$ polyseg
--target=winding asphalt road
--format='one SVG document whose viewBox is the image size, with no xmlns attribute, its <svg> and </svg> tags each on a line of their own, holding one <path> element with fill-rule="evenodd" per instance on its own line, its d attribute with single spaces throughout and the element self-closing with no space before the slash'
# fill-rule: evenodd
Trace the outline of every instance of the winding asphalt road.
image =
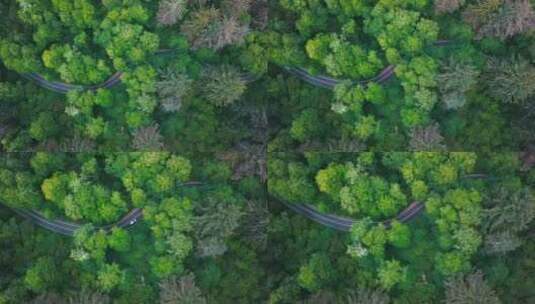
<svg viewBox="0 0 535 304">
<path fill-rule="evenodd" d="M 37 73 L 29 73 L 23 74 L 23 77 L 32 80 L 42 87 L 58 93 L 66 94 L 70 91 L 75 90 L 96 90 L 102 88 L 110 88 L 120 83 L 123 73 L 121 72 L 117 72 L 105 81 L 99 84 L 90 86 L 82 85 L 76 85 L 60 82 L 46 80 L 43 76 Z M 305 69 L 297 67 L 286 67 L 284 69 L 291 74 L 292 74 L 306 82 L 318 87 L 332 89 L 343 80 L 332 78 L 328 76 L 320 75 L 315 76 L 308 73 Z M 391 78 L 395 72 L 395 65 L 389 65 L 377 75 L 371 79 L 354 82 L 354 83 L 364 85 L 371 82 L 382 84 Z M 452 40 L 437 40 L 432 45 L 440 47 L 450 44 Z M 244 78 L 245 81 L 253 81 L 258 78 L 247 74 Z M 163 49 L 156 52 L 158 54 L 172 52 L 172 49 Z"/>
<path fill-rule="evenodd" d="M 322 225 L 339 231 L 348 232 L 351 230 L 352 225 L 359 221 L 354 219 L 339 216 L 331 214 L 325 214 L 318 211 L 313 206 L 306 204 L 296 204 L 281 202 L 287 207 L 295 212 L 304 216 Z M 424 210 L 425 206 L 423 203 L 417 202 L 413 202 L 396 216 L 395 220 L 404 223 L 409 221 L 418 215 Z M 392 220 L 388 220 L 381 223 L 387 228 L 391 227 Z"/>
<path fill-rule="evenodd" d="M 67 236 L 73 236 L 76 230 L 77 230 L 83 226 L 83 224 L 76 223 L 55 219 L 48 219 L 38 212 L 32 210 L 16 209 L 11 209 L 16 213 L 25 218 L 31 221 L 37 225 L 50 231 Z M 138 208 L 133 209 L 124 216 L 116 223 L 104 226 L 96 227 L 97 230 L 104 230 L 107 232 L 111 231 L 115 227 L 124 228 L 128 228 L 136 223 L 143 215 L 142 209 Z"/>
<path fill-rule="evenodd" d="M 328 214 L 322 213 L 312 206 L 308 204 L 297 204 L 281 202 L 286 206 L 293 211 L 306 217 L 324 226 L 340 231 L 346 232 L 350 231 L 352 226 L 357 220 L 332 214 Z M 53 232 L 67 236 L 73 236 L 77 230 L 83 226 L 83 224 L 54 219 L 48 219 L 38 212 L 32 210 L 16 209 L 11 209 L 16 213 L 41 227 Z M 134 208 L 125 215 L 118 221 L 110 225 L 95 227 L 98 230 L 110 231 L 115 227 L 127 229 L 137 223 L 143 216 L 143 210 L 139 208 Z M 400 222 L 404 223 L 409 221 L 419 214 L 424 208 L 424 204 L 417 202 L 413 202 L 405 209 L 398 214 L 395 219 Z M 381 222 L 386 228 L 390 228 L 392 220 Z"/>
<path fill-rule="evenodd" d="M 319 212 L 316 208 L 311 205 L 302 203 L 288 203 L 282 200 L 279 200 L 273 197 L 273 199 L 281 203 L 291 210 L 308 218 L 324 226 L 340 231 L 347 232 L 351 230 L 352 225 L 358 221 L 354 219 L 337 215 Z M 41 214 L 33 210 L 13 209 L 13 211 L 40 226 L 51 231 L 68 236 L 73 236 L 75 231 L 84 225 L 82 224 L 59 220 L 48 219 Z M 106 226 L 96 227 L 98 229 L 109 231 L 115 227 L 128 228 L 137 223 L 143 217 L 143 210 L 139 208 L 134 208 L 126 214 L 117 222 Z M 394 219 L 400 222 L 405 223 L 411 220 L 420 214 L 426 208 L 423 203 L 414 201 L 397 215 Z M 490 177 L 485 174 L 470 174 L 461 177 L 467 179 L 487 179 Z M 190 181 L 181 185 L 189 187 L 205 185 L 201 182 L 197 181 Z M 392 220 L 388 220 L 381 222 L 386 228 L 390 228 Z"/>
<path fill-rule="evenodd" d="M 336 85 L 344 81 L 344 80 L 337 79 L 322 75 L 312 75 L 302 68 L 296 67 L 284 67 L 285 70 L 299 78 L 304 81 L 315 86 L 329 89 L 333 89 Z M 353 81 L 354 84 L 358 84 L 365 85 L 371 82 L 374 82 L 379 84 L 383 84 L 391 78 L 395 73 L 395 65 L 389 65 L 382 70 L 379 74 L 372 78 L 367 80 L 357 81 Z M 451 40 L 438 40 L 433 43 L 434 46 L 441 47 L 451 44 Z"/>
<path fill-rule="evenodd" d="M 313 206 L 306 204 L 293 204 L 281 202 L 290 209 L 312 220 L 325 226 L 341 231 L 349 231 L 356 220 L 331 214 L 324 214 L 316 210 Z M 110 88 L 120 83 L 123 73 L 117 72 L 108 79 L 102 83 L 92 86 L 76 85 L 46 80 L 44 77 L 37 73 L 29 73 L 23 74 L 23 77 L 34 81 L 40 86 L 55 92 L 66 94 L 73 90 L 96 90 L 102 88 Z M 58 220 L 54 220 L 48 219 L 39 213 L 32 210 L 12 209 L 18 214 L 32 221 L 36 224 L 44 228 L 57 233 L 68 236 L 73 236 L 76 230 L 83 226 L 81 224 Z M 331 89 L 343 80 L 341 80 L 321 75 L 314 76 L 308 73 L 305 69 L 293 67 L 284 67 L 288 72 L 315 86 Z M 130 211 L 117 222 L 106 226 L 97 227 L 97 229 L 103 229 L 109 232 L 113 227 L 127 228 L 135 224 L 143 215 L 143 210 L 139 208 L 135 208 Z M 395 219 L 401 222 L 406 222 L 412 219 L 420 213 L 425 207 L 423 203 L 417 202 L 413 202 L 405 209 L 397 215 Z M 370 82 L 374 82 L 382 84 L 388 80 L 394 75 L 395 69 L 395 65 L 389 65 L 376 76 L 370 79 L 357 82 L 361 84 L 366 84 Z M 435 46 L 444 46 L 449 44 L 450 40 L 439 40 L 434 43 Z M 383 221 L 384 226 L 389 228 L 392 220 Z M 166 49 L 158 51 L 158 53 L 165 53 L 173 50 Z M 252 78 L 245 76 L 244 79 L 251 81 Z M 199 185 L 198 181 L 193 184 Z"/>
</svg>

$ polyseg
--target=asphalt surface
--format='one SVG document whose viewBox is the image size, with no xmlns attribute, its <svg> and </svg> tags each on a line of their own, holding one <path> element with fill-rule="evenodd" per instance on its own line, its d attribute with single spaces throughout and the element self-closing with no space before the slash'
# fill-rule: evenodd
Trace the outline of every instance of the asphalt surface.
<svg viewBox="0 0 535 304">
<path fill-rule="evenodd" d="M 313 206 L 306 204 L 293 204 L 281 202 L 286 206 L 293 211 L 327 227 L 342 231 L 349 231 L 356 220 L 331 214 L 324 214 L 316 210 Z M 35 82 L 40 86 L 46 89 L 60 93 L 65 94 L 73 90 L 96 90 L 102 88 L 110 88 L 121 83 L 122 72 L 117 72 L 103 83 L 91 86 L 81 85 L 76 85 L 46 80 L 44 77 L 37 73 L 27 73 L 22 76 Z M 18 214 L 30 220 L 36 224 L 46 229 L 63 235 L 72 236 L 76 230 L 83 225 L 75 223 L 59 220 L 48 219 L 36 211 L 30 210 L 12 209 Z M 343 80 L 337 79 L 322 75 L 311 75 L 304 69 L 296 67 L 284 67 L 288 72 L 315 86 L 331 89 Z M 95 228 L 109 231 L 115 227 L 127 228 L 135 224 L 143 215 L 143 211 L 139 208 L 134 208 L 116 223 Z M 424 208 L 423 204 L 418 202 L 414 202 L 400 213 L 395 219 L 401 222 L 406 222 L 410 220 L 420 213 Z M 356 82 L 364 85 L 371 82 L 382 84 L 388 80 L 394 75 L 395 69 L 395 65 L 389 65 L 376 76 L 370 79 Z M 439 40 L 434 43 L 435 46 L 444 46 L 450 44 L 450 40 Z M 248 75 L 243 78 L 250 82 L 257 79 Z M 156 53 L 165 53 L 174 51 L 170 49 L 164 49 Z M 388 228 L 391 224 L 391 219 L 382 223 Z"/>
<path fill-rule="evenodd" d="M 81 85 L 76 85 L 60 82 L 46 80 L 43 76 L 37 73 L 29 73 L 23 74 L 24 77 L 32 80 L 42 87 L 59 93 L 66 94 L 70 91 L 75 90 L 96 90 L 102 88 L 110 88 L 120 83 L 123 75 L 122 72 L 117 72 L 108 79 L 100 84 L 91 86 Z M 344 80 L 341 80 L 322 75 L 311 75 L 304 69 L 297 67 L 284 67 L 285 70 L 306 82 L 318 87 L 332 89 L 339 83 Z M 395 65 L 390 65 L 385 68 L 376 76 L 367 80 L 353 82 L 356 84 L 360 84 L 365 85 L 371 82 L 382 84 L 389 80 L 395 74 Z M 452 42 L 449 40 L 438 40 L 432 44 L 439 47 L 446 46 Z M 253 81 L 257 79 L 257 77 L 250 75 L 243 76 L 245 81 Z M 156 54 L 168 53 L 174 51 L 171 49 L 163 49 L 156 52 Z"/>
<path fill-rule="evenodd" d="M 284 67 L 285 70 L 299 78 L 304 81 L 315 86 L 329 89 L 333 89 L 336 85 L 344 81 L 344 80 L 337 79 L 322 75 L 312 75 L 308 73 L 305 69 L 297 67 Z M 391 78 L 395 73 L 395 65 L 390 65 L 385 68 L 377 75 L 371 79 L 359 81 L 352 81 L 353 84 L 358 84 L 365 85 L 371 82 L 383 84 Z M 441 47 L 451 44 L 453 42 L 450 40 L 438 40 L 433 43 L 434 46 Z"/>
<path fill-rule="evenodd" d="M 79 85 L 74 85 L 60 82 L 48 81 L 44 77 L 37 73 L 28 73 L 24 74 L 22 76 L 35 82 L 40 86 L 46 89 L 59 93 L 66 94 L 73 90 L 96 90 L 102 88 L 110 88 L 120 83 L 122 76 L 122 72 L 117 72 L 105 81 L 100 84 L 95 85 L 91 86 Z"/>
<path fill-rule="evenodd" d="M 351 230 L 352 225 L 358 221 L 358 220 L 331 214 L 325 214 L 318 211 L 313 206 L 306 204 L 301 204 L 287 203 L 282 201 L 280 202 L 293 211 L 306 217 L 322 225 L 339 231 L 348 232 Z M 405 209 L 398 214 L 395 219 L 400 222 L 404 223 L 410 221 L 418 215 L 425 209 L 425 204 L 418 202 L 413 202 Z M 392 220 L 386 220 L 388 221 L 381 222 L 386 228 L 390 228 Z"/>
<path fill-rule="evenodd" d="M 31 221 L 37 225 L 50 231 L 67 236 L 73 236 L 76 231 L 84 225 L 82 224 L 55 219 L 48 219 L 38 212 L 32 210 L 16 209 L 11 209 L 16 213 L 25 218 Z M 143 211 L 139 208 L 133 209 L 125 215 L 116 223 L 104 226 L 94 227 L 98 230 L 104 230 L 107 232 L 111 231 L 114 227 L 118 227 L 126 229 L 135 224 L 143 215 Z"/>
<path fill-rule="evenodd" d="M 281 202 L 286 206 L 293 211 L 306 217 L 324 226 L 340 231 L 347 232 L 351 230 L 352 225 L 358 221 L 358 220 L 326 213 L 322 213 L 312 206 L 308 204 L 298 204 Z M 67 236 L 73 236 L 76 231 L 84 225 L 82 224 L 55 219 L 48 219 L 38 212 L 32 210 L 16 209 L 12 209 L 19 215 L 31 221 L 37 225 L 50 231 Z M 136 224 L 143 216 L 143 210 L 139 208 L 134 208 L 126 214 L 117 222 L 109 225 L 94 227 L 98 230 L 110 231 L 115 227 L 126 229 Z M 400 222 L 404 223 L 409 221 L 418 215 L 424 208 L 424 204 L 417 202 L 413 202 L 405 209 L 398 214 L 395 219 Z M 390 228 L 391 224 L 391 220 L 381 222 L 386 228 Z"/>
</svg>

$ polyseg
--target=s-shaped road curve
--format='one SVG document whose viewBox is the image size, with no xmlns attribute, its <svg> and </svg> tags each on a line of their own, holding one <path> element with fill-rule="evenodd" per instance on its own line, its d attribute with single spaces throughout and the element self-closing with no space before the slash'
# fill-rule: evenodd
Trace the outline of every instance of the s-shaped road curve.
<svg viewBox="0 0 535 304">
<path fill-rule="evenodd" d="M 105 81 L 99 84 L 90 86 L 82 85 L 77 85 L 54 81 L 46 80 L 44 77 L 37 73 L 29 73 L 23 74 L 23 77 L 32 80 L 42 87 L 58 93 L 66 94 L 70 91 L 75 90 L 96 90 L 102 88 L 110 88 L 120 83 L 123 73 L 121 72 L 117 72 Z M 333 89 L 338 84 L 344 81 L 343 80 L 332 78 L 328 76 L 320 75 L 315 76 L 308 73 L 305 69 L 297 67 L 291 67 L 285 66 L 284 69 L 291 74 L 292 74 L 306 82 L 315 86 L 329 89 Z M 355 82 L 355 83 L 365 85 L 368 83 L 373 82 L 383 84 L 393 76 L 395 72 L 395 65 L 389 65 L 376 76 L 370 79 Z M 440 47 L 445 46 L 452 42 L 449 40 L 438 40 L 433 43 L 434 46 Z M 255 80 L 256 78 L 248 75 L 243 78 L 247 81 Z M 159 53 L 164 53 L 172 51 L 172 50 L 165 49 L 158 52 Z"/>
</svg>

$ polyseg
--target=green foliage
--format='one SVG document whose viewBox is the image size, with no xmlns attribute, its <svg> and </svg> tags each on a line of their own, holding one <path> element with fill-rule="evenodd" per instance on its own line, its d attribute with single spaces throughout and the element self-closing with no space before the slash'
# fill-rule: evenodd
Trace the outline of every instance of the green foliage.
<svg viewBox="0 0 535 304">
<path fill-rule="evenodd" d="M 131 0 L 5 0 L 0 2 L 0 201 L 8 208 L 0 208 L 0 303 L 396 303 L 500 303 L 527 303 L 532 295 L 533 243 L 533 151 L 533 3 L 527 0 L 438 1 L 287 0 L 153 1 Z M 70 91 L 64 96 L 53 91 Z"/>
<path fill-rule="evenodd" d="M 314 291 L 319 289 L 323 285 L 334 279 L 334 275 L 331 269 L 331 264 L 328 257 L 322 254 L 315 254 L 309 260 L 308 264 L 301 266 L 297 279 L 300 285 L 310 291 Z"/>
<path fill-rule="evenodd" d="M 406 278 L 406 270 L 400 265 L 399 261 L 394 260 L 388 261 L 379 269 L 379 278 L 381 286 L 387 290 L 391 289 L 393 287 L 397 284 L 403 283 Z"/>
<path fill-rule="evenodd" d="M 124 272 L 122 272 L 117 264 L 106 264 L 103 268 L 98 274 L 98 280 L 97 282 L 100 288 L 104 291 L 110 291 L 119 284 L 120 284 L 123 279 Z"/>
</svg>

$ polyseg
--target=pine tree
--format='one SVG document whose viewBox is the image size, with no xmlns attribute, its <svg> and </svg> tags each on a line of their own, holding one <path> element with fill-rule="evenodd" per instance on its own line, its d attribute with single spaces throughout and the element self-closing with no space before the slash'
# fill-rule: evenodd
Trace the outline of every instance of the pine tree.
<svg viewBox="0 0 535 304">
<path fill-rule="evenodd" d="M 445 283 L 446 289 L 446 304 L 500 304 L 501 302 L 497 296 L 495 291 L 490 288 L 484 280 L 483 275 L 480 271 L 470 274 L 464 278 L 461 275 L 449 280 Z"/>
<path fill-rule="evenodd" d="M 486 76 L 487 86 L 491 94 L 496 98 L 506 103 L 523 103 L 529 100 L 529 98 L 535 94 L 535 68 L 529 61 L 522 57 L 513 57 L 508 60 L 499 60 L 495 58 L 490 58 L 488 62 L 488 75 Z"/>
<path fill-rule="evenodd" d="M 439 86 L 439 91 L 441 95 L 441 99 L 447 109 L 457 109 L 463 106 L 466 101 L 465 94 L 472 86 L 476 84 L 479 73 L 474 66 L 466 64 L 459 63 L 451 57 L 442 67 L 440 74 L 437 77 L 437 82 Z"/>
<path fill-rule="evenodd" d="M 186 75 L 182 74 L 178 74 L 168 70 L 169 71 L 164 72 L 161 80 L 156 83 L 156 88 L 160 103 L 163 110 L 167 112 L 178 112 L 180 109 L 184 101 L 192 90 L 193 80 Z"/>
<path fill-rule="evenodd" d="M 267 245 L 268 237 L 268 229 L 270 222 L 270 214 L 266 203 L 261 201 L 248 201 L 246 207 L 244 215 L 242 218 L 243 223 L 242 225 L 244 233 L 243 234 L 248 241 L 256 248 L 265 249 Z"/>
<path fill-rule="evenodd" d="M 210 102 L 218 106 L 224 106 L 232 104 L 239 99 L 246 89 L 246 82 L 236 68 L 229 65 L 224 65 L 205 69 L 203 77 L 205 81 L 202 88 L 203 94 L 207 99 Z"/>
<path fill-rule="evenodd" d="M 197 247 L 198 254 L 202 257 L 220 255 L 227 251 L 227 247 L 224 240 L 234 234 L 239 225 L 239 221 L 243 214 L 241 208 L 234 204 L 227 204 L 216 201 L 214 198 L 209 198 L 202 207 L 199 207 L 199 215 L 194 218 L 194 223 L 197 240 L 198 240 Z"/>
</svg>

